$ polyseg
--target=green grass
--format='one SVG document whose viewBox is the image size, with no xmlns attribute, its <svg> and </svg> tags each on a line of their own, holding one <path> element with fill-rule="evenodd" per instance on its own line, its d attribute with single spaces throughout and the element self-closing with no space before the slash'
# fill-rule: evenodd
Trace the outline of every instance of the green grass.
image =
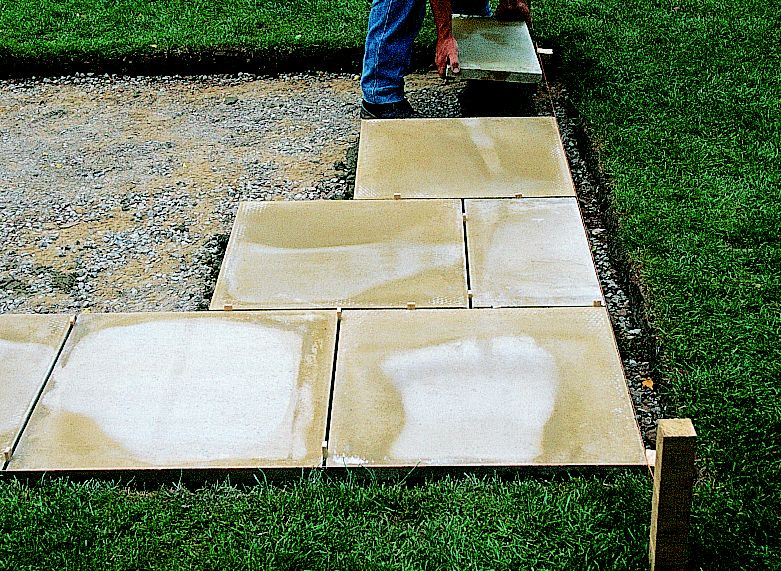
<svg viewBox="0 0 781 571">
<path fill-rule="evenodd" d="M 640 568 L 645 556 L 641 547 L 649 530 L 644 522 L 649 500 L 648 488 L 637 480 L 619 477 L 615 480 L 579 479 L 578 484 L 529 480 L 505 483 L 489 479 L 447 479 L 416 486 L 311 480 L 284 487 L 261 484 L 243 491 L 228 487 L 207 488 L 194 493 L 181 488 L 148 494 L 129 493 L 113 485 L 95 483 L 78 485 L 60 481 L 33 488 L 11 483 L 0 487 L 0 567 L 13 570 L 49 568 L 144 569 L 371 569 L 617 569 Z"/>
<path fill-rule="evenodd" d="M 370 0 L 41 0 L 4 0 L 0 7 L 0 76 L 53 75 L 82 71 L 133 73 L 200 73 L 245 70 L 267 73 L 299 69 L 341 69 L 345 66 L 357 69 L 365 37 Z M 433 33 L 427 29 L 426 36 L 430 43 Z"/>
<path fill-rule="evenodd" d="M 617 0 L 538 2 L 538 33 L 559 44 L 568 82 L 579 110 L 593 130 L 603 168 L 612 181 L 614 206 L 621 221 L 619 238 L 643 278 L 652 319 L 663 350 L 662 385 L 678 415 L 693 417 L 700 437 L 700 462 L 704 480 L 697 488 L 694 508 L 696 561 L 710 567 L 781 568 L 778 531 L 781 518 L 781 167 L 781 18 L 770 2 L 751 0 L 737 4 L 712 0 L 675 0 L 626 2 Z"/>
<path fill-rule="evenodd" d="M 178 50 L 197 52 L 236 48 L 283 54 L 292 51 L 315 47 L 324 49 L 359 48 L 364 40 L 368 11 L 367 0 L 217 0 L 43 0 L 39 2 L 24 0 L 5 0 L 0 15 L 0 53 L 10 58 L 54 58 L 78 56 L 105 59 Z"/>
<path fill-rule="evenodd" d="M 574 104 L 591 129 L 603 168 L 613 185 L 613 205 L 620 218 L 619 240 L 643 279 L 649 311 L 664 354 L 655 380 L 678 415 L 693 417 L 700 436 L 700 471 L 693 511 L 693 567 L 712 569 L 781 569 L 781 388 L 781 71 L 781 15 L 772 2 L 750 0 L 740 3 L 712 0 L 537 0 L 534 8 L 536 37 L 557 44 Z M 643 477 L 620 475 L 612 479 L 574 477 L 560 482 L 451 480 L 410 487 L 314 481 L 285 487 L 261 486 L 242 491 L 226 488 L 186 491 L 129 492 L 112 485 L 48 483 L 36 488 L 0 483 L 0 566 L 52 567 L 245 567 L 264 564 L 278 568 L 466 568 L 593 569 L 642 567 L 647 548 L 649 488 Z M 354 0 L 297 2 L 182 1 L 128 2 L 25 2 L 10 0 L 0 12 L 0 54 L 12 59 L 126 55 L 164 49 L 201 50 L 238 48 L 283 54 L 321 47 L 331 49 L 358 48 L 363 40 L 367 2 Z"/>
</svg>

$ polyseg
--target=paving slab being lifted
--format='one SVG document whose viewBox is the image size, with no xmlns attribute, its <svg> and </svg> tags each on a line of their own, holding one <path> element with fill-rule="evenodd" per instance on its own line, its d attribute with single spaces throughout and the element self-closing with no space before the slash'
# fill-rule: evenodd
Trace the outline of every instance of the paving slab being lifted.
<svg viewBox="0 0 781 571">
<path fill-rule="evenodd" d="M 7 469 L 24 471 L 294 467 L 321 466 L 336 335 L 336 312 L 193 313 L 91 314 L 79 316 Z"/>
<path fill-rule="evenodd" d="M 495 118 L 421 119 L 362 121 L 355 190 L 355 199 L 426 198 L 483 198 L 576 196 L 574 187 L 555 117 L 501 117 Z"/>
<path fill-rule="evenodd" d="M 333 400 L 327 467 L 497 466 L 590 465 L 644 466 L 644 450 L 605 308 L 584 308 L 385 311 L 344 311 L 342 322 Z"/>
<path fill-rule="evenodd" d="M 542 70 L 526 22 L 508 22 L 498 21 L 492 18 L 468 17 L 455 16 L 453 20 L 453 33 L 459 47 L 460 74 L 453 74 L 448 67 L 448 76 L 454 78 L 525 83 L 536 83 L 542 80 Z"/>
</svg>

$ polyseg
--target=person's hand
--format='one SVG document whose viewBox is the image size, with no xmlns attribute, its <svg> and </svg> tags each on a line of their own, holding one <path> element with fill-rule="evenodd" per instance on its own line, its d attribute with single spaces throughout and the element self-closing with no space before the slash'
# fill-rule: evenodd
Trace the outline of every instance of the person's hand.
<svg viewBox="0 0 781 571">
<path fill-rule="evenodd" d="M 524 21 L 530 24 L 530 10 L 528 0 L 501 0 L 496 11 L 496 19 L 506 21 Z"/>
<path fill-rule="evenodd" d="M 440 77 L 445 78 L 448 62 L 450 65 L 451 69 L 454 74 L 460 73 L 460 68 L 458 58 L 458 48 L 456 40 L 451 33 L 438 39 L 436 47 L 436 52 L 435 61 Z"/>
</svg>

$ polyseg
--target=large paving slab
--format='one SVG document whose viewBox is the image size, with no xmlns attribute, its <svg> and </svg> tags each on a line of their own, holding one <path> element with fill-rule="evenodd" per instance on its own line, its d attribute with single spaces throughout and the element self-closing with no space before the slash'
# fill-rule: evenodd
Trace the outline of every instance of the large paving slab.
<svg viewBox="0 0 781 571">
<path fill-rule="evenodd" d="M 364 201 L 251 202 L 240 205 L 210 308 L 219 310 L 230 304 L 236 309 L 294 308 L 361 308 L 406 307 L 409 302 L 421 307 L 464 307 L 468 306 L 462 212 L 460 201 Z"/>
<path fill-rule="evenodd" d="M 197 313 L 97 314 L 79 316 L 7 469 L 14 470 L 52 470 L 200 468 L 309 467 L 322 464 L 322 442 L 325 432 L 336 331 L 336 312 L 203 312 Z"/>
<path fill-rule="evenodd" d="M 327 465 L 383 467 L 487 465 L 644 465 L 644 451 L 605 308 L 585 308 L 383 311 L 344 311 L 339 342 Z"/>
<path fill-rule="evenodd" d="M 0 449 L 5 450 L 13 446 L 35 400 L 41 389 L 70 328 L 71 315 L 22 315 L 6 314 L 0 316 Z"/>
<path fill-rule="evenodd" d="M 454 36 L 458 44 L 460 73 L 454 75 L 448 67 L 448 76 L 453 78 L 529 83 L 536 83 L 542 80 L 542 70 L 526 22 L 508 22 L 498 21 L 492 18 L 454 17 L 452 21 Z"/>
<path fill-rule="evenodd" d="M 471 285 L 474 307 L 551 306 L 592 306 L 594 301 L 603 299 L 576 198 L 525 199 L 491 200 L 465 200 L 465 205 Z"/>
<path fill-rule="evenodd" d="M 528 197 L 575 196 L 574 187 L 555 117 L 494 118 L 416 119 L 372 121 L 362 121 L 355 191 L 355 199 L 410 198 L 478 198 L 523 196 Z"/>
</svg>

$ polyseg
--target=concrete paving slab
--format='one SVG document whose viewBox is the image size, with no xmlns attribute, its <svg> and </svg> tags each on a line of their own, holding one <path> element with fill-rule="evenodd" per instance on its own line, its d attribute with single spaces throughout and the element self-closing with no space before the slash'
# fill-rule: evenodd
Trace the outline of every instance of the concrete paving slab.
<svg viewBox="0 0 781 571">
<path fill-rule="evenodd" d="M 268 202 L 241 203 L 210 308 L 220 310 L 227 304 L 235 309 L 356 307 L 361 308 L 405 307 L 411 302 L 420 307 L 464 307 L 468 305 L 461 205 L 459 201 L 405 201 L 392 200 L 367 202 L 347 201 Z"/>
<path fill-rule="evenodd" d="M 416 119 L 372 121 L 362 121 L 355 191 L 355 199 L 410 198 L 470 198 L 513 197 L 520 194 L 526 197 L 575 196 L 574 187 L 555 117 L 533 117 L 511 118 L 494 118 Z"/>
<path fill-rule="evenodd" d="M 202 312 L 196 313 L 96 314 L 80 315 L 7 469 L 14 470 L 55 470 L 199 468 L 310 467 L 321 465 L 336 334 L 336 312 Z"/>
<path fill-rule="evenodd" d="M 505 466 L 540 465 L 645 465 L 643 447 L 605 308 L 585 308 L 383 311 L 346 311 L 343 315 L 338 352 L 327 465 L 377 467 L 491 465 Z"/>
<path fill-rule="evenodd" d="M 29 414 L 32 404 L 42 387 L 69 330 L 71 315 L 27 315 L 5 314 L 0 316 L 0 450 L 6 450 L 13 446 L 23 425 Z"/>
<path fill-rule="evenodd" d="M 465 205 L 471 285 L 474 307 L 551 306 L 592 306 L 596 299 L 604 302 L 576 198 L 548 198 L 550 199 L 466 200 Z"/>
<path fill-rule="evenodd" d="M 542 70 L 526 22 L 504 22 L 489 18 L 461 17 L 456 16 L 452 19 L 453 33 L 459 48 L 460 74 L 453 74 L 448 67 L 448 76 L 453 78 L 528 83 L 539 83 L 542 79 Z"/>
</svg>

